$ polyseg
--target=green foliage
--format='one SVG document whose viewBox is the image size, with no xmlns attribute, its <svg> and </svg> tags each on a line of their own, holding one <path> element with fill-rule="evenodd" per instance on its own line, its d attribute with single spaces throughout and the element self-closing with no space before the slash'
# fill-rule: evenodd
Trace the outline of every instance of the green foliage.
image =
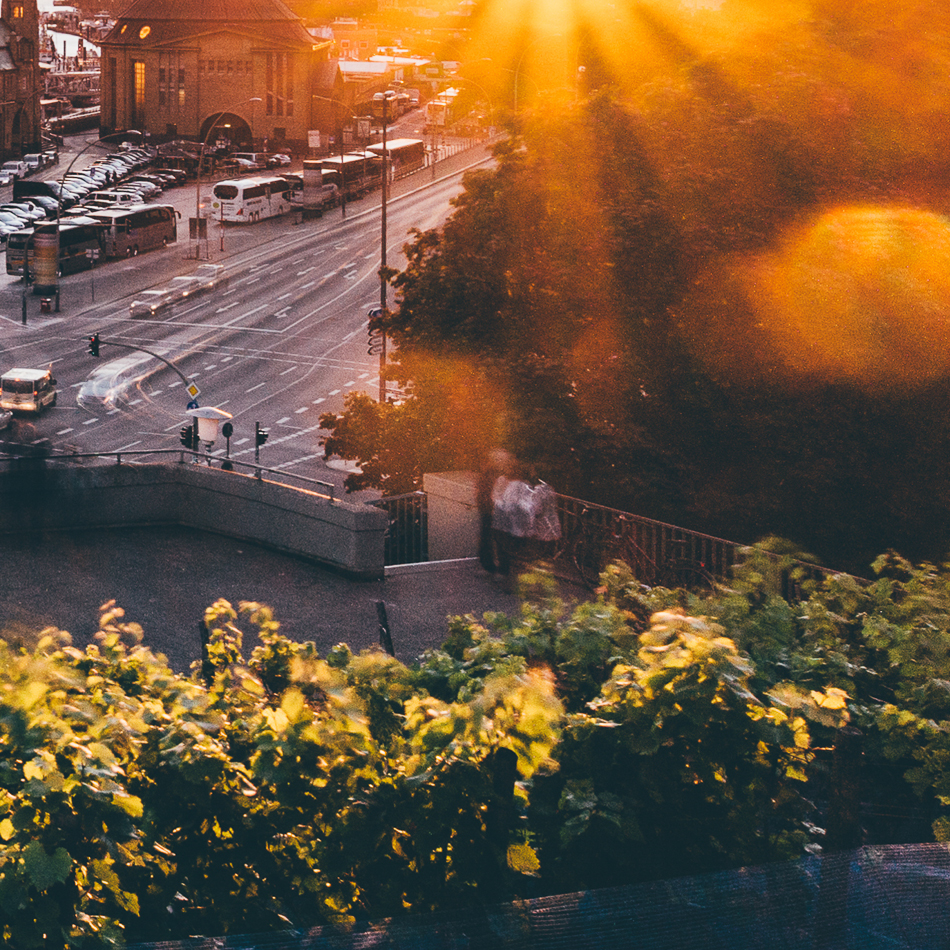
<svg viewBox="0 0 950 950">
<path fill-rule="evenodd" d="M 783 859 L 820 849 L 832 794 L 829 753 L 842 726 L 860 729 L 864 742 L 867 839 L 892 841 L 899 833 L 887 815 L 917 815 L 921 834 L 950 838 L 950 573 L 945 566 L 912 564 L 892 553 L 878 559 L 874 581 L 815 574 L 786 543 L 770 542 L 771 551 L 751 549 L 728 586 L 701 600 L 679 591 L 644 591 L 621 565 L 609 567 L 598 599 L 569 609 L 549 597 L 539 579 L 525 581 L 531 596 L 516 616 L 452 617 L 445 644 L 409 666 L 377 651 L 355 655 L 342 643 L 321 658 L 312 644 L 287 640 L 267 606 L 219 601 L 205 613 L 209 636 L 205 660 L 182 677 L 142 645 L 142 631 L 107 604 L 94 645 L 78 651 L 62 631 L 45 630 L 32 648 L 0 645 L 0 918 L 4 943 L 13 948 L 121 945 L 124 941 L 264 930 L 452 907 L 546 891 L 575 890 Z M 796 571 L 804 600 L 793 605 L 779 597 L 777 583 Z M 249 628 L 261 643 L 247 660 L 241 650 Z"/>
</svg>

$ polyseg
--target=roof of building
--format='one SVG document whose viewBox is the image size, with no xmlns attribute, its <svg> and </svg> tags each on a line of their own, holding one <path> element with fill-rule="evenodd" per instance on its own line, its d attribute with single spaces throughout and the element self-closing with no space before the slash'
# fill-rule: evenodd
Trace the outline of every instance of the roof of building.
<svg viewBox="0 0 950 950">
<path fill-rule="evenodd" d="M 315 45 L 313 39 L 303 26 L 301 19 L 280 0 L 194 0 L 184 5 L 177 0 L 133 0 L 104 40 L 103 45 L 136 45 L 145 48 L 179 42 L 188 38 L 220 32 L 223 28 L 258 36 L 280 46 L 287 43 Z"/>
</svg>

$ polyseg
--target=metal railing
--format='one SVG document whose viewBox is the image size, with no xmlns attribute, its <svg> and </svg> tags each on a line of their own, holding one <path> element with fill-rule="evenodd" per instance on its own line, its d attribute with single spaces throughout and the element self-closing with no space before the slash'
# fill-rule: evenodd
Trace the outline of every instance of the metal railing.
<svg viewBox="0 0 950 950">
<path fill-rule="evenodd" d="M 556 576 L 596 588 L 601 571 L 616 559 L 628 565 L 636 578 L 647 586 L 689 587 L 710 588 L 729 583 L 734 567 L 744 560 L 746 551 L 753 550 L 771 566 L 768 586 L 792 602 L 805 597 L 809 581 L 818 582 L 840 572 L 775 553 L 753 545 L 746 545 L 568 496 L 556 495 L 556 507 L 562 530 L 561 538 L 543 551 L 544 561 Z M 423 562 L 428 559 L 428 520 L 425 494 L 421 491 L 371 502 L 387 511 L 390 520 L 384 562 L 387 566 Z"/>
<path fill-rule="evenodd" d="M 385 566 L 420 563 L 428 561 L 428 522 L 427 495 L 420 491 L 400 495 L 381 498 L 369 503 L 386 511 L 389 519 L 389 526 L 385 537 L 384 562 Z"/>
<path fill-rule="evenodd" d="M 41 448 L 21 454 L 0 453 L 0 464 L 14 465 L 28 463 L 73 463 L 85 461 L 104 462 L 111 461 L 118 465 L 129 464 L 131 459 L 155 456 L 177 456 L 179 464 L 201 464 L 242 475 L 249 474 L 258 479 L 263 479 L 266 474 L 268 481 L 280 484 L 297 483 L 289 485 L 308 491 L 333 503 L 337 501 L 336 488 L 333 484 L 297 474 L 269 468 L 260 465 L 184 448 L 140 450 L 126 450 L 111 452 L 85 453 L 59 453 L 45 451 Z"/>
</svg>

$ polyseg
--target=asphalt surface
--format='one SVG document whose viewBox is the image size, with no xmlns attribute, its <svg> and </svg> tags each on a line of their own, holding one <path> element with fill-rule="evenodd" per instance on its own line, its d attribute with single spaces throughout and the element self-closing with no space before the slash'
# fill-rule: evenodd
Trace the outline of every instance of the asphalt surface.
<svg viewBox="0 0 950 950">
<path fill-rule="evenodd" d="M 283 633 L 295 641 L 313 641 L 322 654 L 344 641 L 356 652 L 379 645 L 378 601 L 384 602 L 396 657 L 407 662 L 446 639 L 448 616 L 472 614 L 480 618 L 487 610 L 516 614 L 521 601 L 500 578 L 487 574 L 474 559 L 397 568 L 378 582 L 355 582 L 309 562 L 229 538 L 179 527 L 156 527 L 0 537 L 0 556 L 4 565 L 0 596 L 0 638 L 29 643 L 47 626 L 70 632 L 77 648 L 89 644 L 99 628 L 99 607 L 113 600 L 125 611 L 125 620 L 142 626 L 145 645 L 167 657 L 171 667 L 182 671 L 201 656 L 199 626 L 205 610 L 217 600 L 260 602 L 272 607 Z M 244 645 L 247 656 L 257 641 L 249 636 Z"/>
<path fill-rule="evenodd" d="M 445 640 L 450 615 L 472 614 L 479 618 L 487 611 L 517 612 L 521 600 L 500 580 L 487 574 L 475 560 L 395 569 L 379 582 L 354 582 L 304 560 L 227 538 L 178 526 L 0 537 L 4 568 L 0 585 L 0 638 L 30 642 L 46 626 L 70 632 L 77 647 L 87 645 L 98 631 L 100 606 L 113 601 L 125 611 L 125 620 L 142 626 L 145 644 L 165 655 L 175 669 L 184 670 L 200 656 L 199 624 L 206 609 L 221 597 L 231 602 L 254 601 L 271 605 L 284 633 L 296 641 L 313 640 L 322 654 L 341 641 L 356 651 L 379 645 L 378 601 L 384 603 L 396 656 L 408 661 Z M 0 322 L 0 331 L 13 339 L 17 331 L 21 284 L 0 280 L 0 304 L 8 318 Z M 456 163 L 450 159 L 439 166 L 449 172 Z M 250 636 L 244 647 L 248 655 L 256 641 Z M 30 299 L 31 318 L 38 303 Z M 407 178 L 399 189 L 412 187 Z M 344 465 L 336 478 L 342 484 Z"/>
</svg>

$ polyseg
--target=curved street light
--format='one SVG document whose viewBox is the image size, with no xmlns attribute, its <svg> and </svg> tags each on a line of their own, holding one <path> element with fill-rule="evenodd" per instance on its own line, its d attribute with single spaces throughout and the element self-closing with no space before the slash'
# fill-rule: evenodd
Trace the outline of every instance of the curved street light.
<svg viewBox="0 0 950 950">
<path fill-rule="evenodd" d="M 385 324 L 385 316 L 387 309 L 387 293 L 388 283 L 386 274 L 387 266 L 387 203 L 389 174 L 387 144 L 387 114 L 388 104 L 396 99 L 396 93 L 391 89 L 384 92 L 376 93 L 373 98 L 382 105 L 382 166 L 381 189 L 381 256 L 380 279 L 380 304 L 383 320 L 380 336 L 379 402 L 386 402 L 386 385 L 384 376 L 387 357 L 387 340 Z"/>
<path fill-rule="evenodd" d="M 346 179 L 344 158 L 343 125 L 342 120 L 338 123 L 341 183 L 340 193 L 341 197 L 341 207 L 342 217 L 346 218 Z M 359 121 L 360 117 L 347 108 L 343 108 L 343 104 L 340 100 L 311 93 L 311 100 L 316 99 L 327 102 L 336 107 L 340 105 L 340 109 L 333 109 L 336 114 L 344 114 Z"/>
<path fill-rule="evenodd" d="M 200 223 L 202 219 L 201 200 L 201 178 L 206 148 L 212 134 L 217 126 L 228 112 L 220 111 L 202 141 L 196 172 L 196 224 L 195 231 L 197 240 L 196 245 L 196 260 L 200 259 Z M 251 97 L 237 104 L 234 108 L 240 108 L 249 103 L 258 103 L 264 100 L 260 97 Z"/>
<path fill-rule="evenodd" d="M 518 107 L 518 93 L 519 77 L 521 68 L 526 55 L 534 46 L 543 41 L 558 38 L 563 38 L 564 34 L 560 33 L 555 33 L 542 36 L 537 38 L 529 44 L 524 50 L 520 58 L 514 71 L 514 97 L 513 110 L 517 115 Z"/>
<path fill-rule="evenodd" d="M 64 184 L 67 177 L 78 159 L 90 149 L 98 145 L 108 144 L 108 140 L 126 138 L 130 133 L 125 131 L 100 137 L 86 144 L 73 158 L 57 182 L 58 188 L 56 197 L 57 203 L 57 212 L 54 236 L 55 248 L 47 254 L 52 258 L 51 270 L 46 276 L 50 279 L 50 283 L 42 286 L 51 287 L 54 298 L 54 306 L 55 312 L 60 312 L 60 293 L 58 272 L 59 268 L 59 248 Z M 24 259 L 24 281 L 27 280 L 28 261 Z M 37 271 L 36 265 L 35 239 L 34 235 L 34 279 Z"/>
</svg>

